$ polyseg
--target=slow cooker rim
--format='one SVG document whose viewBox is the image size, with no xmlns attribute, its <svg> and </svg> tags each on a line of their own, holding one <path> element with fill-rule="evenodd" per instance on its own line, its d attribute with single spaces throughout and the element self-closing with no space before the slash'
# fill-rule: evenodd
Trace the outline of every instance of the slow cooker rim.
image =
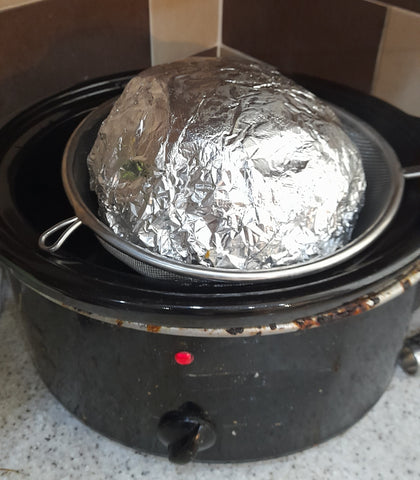
<svg viewBox="0 0 420 480">
<path fill-rule="evenodd" d="M 18 277 L 30 287 L 38 291 L 49 291 L 49 296 L 60 298 L 64 297 L 85 303 L 93 308 L 103 307 L 120 310 L 122 305 L 125 310 L 135 312 L 140 310 L 153 312 L 160 311 L 173 314 L 192 313 L 205 317 L 214 314 L 223 314 L 228 316 L 247 315 L 255 315 L 266 312 L 279 312 L 316 304 L 336 305 L 355 297 L 357 291 L 359 295 L 373 290 L 385 279 L 396 277 L 420 259 L 420 252 L 416 251 L 398 262 L 394 261 L 374 272 L 367 272 L 363 277 L 363 283 L 358 277 L 334 288 L 323 288 L 330 278 L 325 278 L 312 284 L 299 285 L 289 292 L 272 284 L 267 285 L 267 289 L 245 292 L 240 290 L 224 292 L 216 289 L 211 292 L 195 291 L 171 291 L 153 288 L 153 282 L 147 287 L 139 287 L 128 282 L 124 285 L 114 284 L 115 273 L 104 269 L 96 270 L 90 277 L 76 268 L 85 266 L 80 262 L 70 261 L 67 266 L 65 260 L 38 252 L 24 244 L 20 244 L 19 254 L 4 247 L 3 241 L 5 237 L 0 217 L 0 230 L 3 234 L 0 239 L 0 256 L 7 267 L 16 272 Z M 321 287 L 319 291 L 312 291 L 315 286 Z M 101 277 L 97 273 L 108 273 Z M 138 274 L 130 274 L 130 279 Z M 124 275 L 118 272 L 117 277 Z"/>
<path fill-rule="evenodd" d="M 46 255 L 34 248 L 32 236 L 36 236 L 14 208 L 9 199 L 9 204 L 3 205 L 0 220 L 0 230 L 4 236 L 0 242 L 0 255 L 3 250 L 4 257 L 9 259 L 9 266 L 28 270 L 28 275 L 32 275 L 37 283 L 48 285 L 53 285 L 59 295 L 64 289 L 79 278 L 78 262 Z M 87 94 L 90 100 L 100 95 L 114 96 L 116 87 L 121 88 L 121 84 L 129 78 L 114 77 L 110 84 L 102 81 L 69 90 L 45 100 L 28 109 L 3 127 L 4 141 L 0 146 L 5 155 L 14 156 L 13 148 L 18 147 L 23 138 L 29 135 L 28 126 L 39 126 L 40 121 L 48 122 L 48 115 L 62 111 L 63 104 L 68 111 L 73 103 L 80 100 L 80 95 Z M 420 253 L 420 247 L 397 261 L 389 258 L 384 265 L 376 266 L 375 271 L 365 271 L 362 281 L 354 279 L 328 291 L 322 290 L 318 296 L 312 292 L 312 301 L 325 301 L 326 296 L 334 298 L 335 303 L 340 298 L 354 291 L 355 286 L 367 288 L 376 281 L 394 273 L 417 259 Z M 248 292 L 248 296 L 252 298 L 252 302 L 244 306 L 245 301 L 241 291 L 220 293 L 217 289 L 210 294 L 198 289 L 195 296 L 223 299 L 224 305 L 213 305 L 203 308 L 203 316 L 237 306 L 236 313 L 249 311 L 249 306 L 255 307 L 255 298 L 259 300 L 257 310 L 261 311 L 278 306 L 279 301 L 269 303 L 270 295 L 283 295 L 277 285 L 270 284 L 265 291 Z M 167 298 L 176 298 L 178 302 L 172 303 L 177 312 L 190 311 L 189 300 L 193 292 L 169 292 L 155 287 L 154 293 Z M 112 281 L 111 274 L 98 279 L 98 274 L 104 274 L 104 269 L 93 272 L 92 278 L 87 278 L 85 283 L 92 281 L 97 282 L 96 289 L 107 287 L 107 283 Z M 138 287 L 129 289 L 133 295 L 140 292 L 145 295 L 150 287 L 142 289 Z M 326 282 L 312 279 L 309 290 Z M 148 307 L 147 302 L 139 305 L 131 304 L 130 308 Z M 81 292 L 82 288 L 78 288 L 71 293 L 76 298 Z M 117 298 L 109 302 L 115 307 L 121 303 Z M 7 239 L 12 242 L 12 248 L 4 243 Z M 238 299 L 233 305 L 227 301 Z M 180 301 L 182 297 L 188 297 L 185 302 Z M 99 84 L 100 92 L 94 89 Z M 64 284 L 59 286 L 56 281 L 60 281 Z M 21 251 L 16 255 L 16 247 Z M 21 243 L 16 244 L 17 237 Z M 295 287 L 301 289 L 302 285 Z M 96 303 L 102 300 L 98 298 Z"/>
<path fill-rule="evenodd" d="M 146 312 L 142 311 L 142 321 L 125 315 L 123 311 L 98 307 L 92 308 L 92 304 L 69 298 L 66 294 L 57 295 L 52 289 L 46 289 L 29 282 L 25 272 L 14 271 L 16 278 L 27 287 L 50 301 L 76 313 L 117 327 L 143 331 L 150 333 L 183 336 L 224 338 L 233 336 L 239 338 L 263 335 L 272 335 L 290 333 L 326 326 L 332 323 L 349 320 L 356 316 L 383 306 L 408 290 L 417 286 L 420 282 L 420 257 L 416 262 L 405 268 L 400 270 L 397 274 L 389 276 L 371 286 L 370 290 L 353 291 L 349 298 L 335 299 L 330 305 L 323 303 L 317 303 L 311 304 L 310 313 L 302 316 L 298 308 L 291 311 L 291 316 L 280 321 L 280 317 L 267 316 L 263 322 L 258 322 L 255 316 L 251 316 L 251 322 L 241 322 L 235 326 L 231 326 L 230 322 L 223 323 L 224 317 L 215 325 L 211 322 L 195 325 L 195 318 L 190 314 L 187 321 L 183 315 L 183 322 L 168 322 L 168 314 L 175 313 L 163 308 L 158 317 L 154 311 L 153 316 L 149 317 Z M 193 310 L 195 305 L 190 305 Z"/>
</svg>

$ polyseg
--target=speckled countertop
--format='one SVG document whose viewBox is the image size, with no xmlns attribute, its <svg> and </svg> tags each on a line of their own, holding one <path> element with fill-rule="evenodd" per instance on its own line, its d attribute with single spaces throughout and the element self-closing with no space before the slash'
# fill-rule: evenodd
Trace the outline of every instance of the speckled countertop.
<svg viewBox="0 0 420 480">
<path fill-rule="evenodd" d="M 364 418 L 343 434 L 317 446 L 303 452 L 274 460 L 239 464 L 191 464 L 184 466 L 176 466 L 161 458 L 138 453 L 94 432 L 66 411 L 44 386 L 33 367 L 20 330 L 13 307 L 10 303 L 0 316 L 0 478 L 11 480 L 65 480 L 69 479 L 106 480 L 144 479 L 149 480 L 169 478 L 212 480 L 229 478 L 240 479 L 303 479 L 308 480 L 353 479 L 388 479 L 392 480 L 420 478 L 420 376 L 409 377 L 398 367 L 391 383 L 380 400 Z M 413 321 L 420 326 L 420 310 L 416 310 Z"/>
</svg>

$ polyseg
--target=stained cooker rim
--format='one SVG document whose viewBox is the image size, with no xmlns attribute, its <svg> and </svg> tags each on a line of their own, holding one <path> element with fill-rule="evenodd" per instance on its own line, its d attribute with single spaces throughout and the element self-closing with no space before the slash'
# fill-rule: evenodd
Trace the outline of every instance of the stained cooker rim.
<svg viewBox="0 0 420 480">
<path fill-rule="evenodd" d="M 374 252 L 370 251 L 337 268 L 293 282 L 273 282 L 256 288 L 199 285 L 195 287 L 171 284 L 171 288 L 159 281 L 143 280 L 129 271 L 98 266 L 88 265 L 82 260 L 68 255 L 52 256 L 39 251 L 35 245 L 37 234 L 14 204 L 14 193 L 8 188 L 7 181 L 16 171 L 15 160 L 31 142 L 38 141 L 67 123 L 78 120 L 95 106 L 119 91 L 132 74 L 119 74 L 107 79 L 96 80 L 51 97 L 26 110 L 4 127 L 0 145 L 0 151 L 4 153 L 0 167 L 3 172 L 0 176 L 2 200 L 0 214 L 0 255 L 9 266 L 19 272 L 28 284 L 39 290 L 48 289 L 56 294 L 111 308 L 134 310 L 141 308 L 163 310 L 169 305 L 172 313 L 191 312 L 191 307 L 196 307 L 193 315 L 208 315 L 218 312 L 233 315 L 259 311 L 286 310 L 293 306 L 313 305 L 322 302 L 326 305 L 339 302 L 369 288 L 386 277 L 396 275 L 420 256 L 420 246 L 403 249 L 408 239 L 395 247 L 393 258 L 385 258 L 378 247 Z M 414 185 L 408 187 L 405 197 L 414 196 Z M 378 243 L 384 242 L 382 237 Z M 402 208 L 407 208 L 407 202 Z"/>
</svg>

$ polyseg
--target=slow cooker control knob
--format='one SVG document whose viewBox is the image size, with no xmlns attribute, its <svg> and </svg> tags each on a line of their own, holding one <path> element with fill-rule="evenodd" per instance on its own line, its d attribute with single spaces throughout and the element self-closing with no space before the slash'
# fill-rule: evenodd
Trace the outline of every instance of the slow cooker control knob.
<svg viewBox="0 0 420 480">
<path fill-rule="evenodd" d="M 201 408 L 191 402 L 186 402 L 179 409 L 167 412 L 161 418 L 158 427 L 158 438 L 164 445 L 168 447 L 168 457 L 171 462 L 181 464 L 185 464 L 192 460 L 199 451 L 205 450 L 213 446 L 216 440 L 216 434 L 213 425 L 209 422 Z"/>
<path fill-rule="evenodd" d="M 419 373 L 420 359 L 420 333 L 405 340 L 403 347 L 399 355 L 398 362 L 401 367 L 407 374 L 414 375 Z"/>
</svg>

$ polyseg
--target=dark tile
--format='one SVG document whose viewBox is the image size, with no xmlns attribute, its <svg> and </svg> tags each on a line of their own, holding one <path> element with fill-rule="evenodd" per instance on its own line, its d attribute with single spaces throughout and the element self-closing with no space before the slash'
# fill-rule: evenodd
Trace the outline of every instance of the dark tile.
<svg viewBox="0 0 420 480">
<path fill-rule="evenodd" d="M 296 0 L 292 2 L 285 0 L 225 0 L 223 14 L 223 43 L 228 46 L 277 66 L 283 73 L 303 73 L 334 81 L 368 92 L 372 82 L 377 54 L 386 12 L 386 8 L 360 0 Z"/>
<path fill-rule="evenodd" d="M 0 12 L 0 119 L 5 117 L 42 98 L 74 85 L 81 81 L 122 71 L 139 70 L 150 65 L 150 46 L 148 0 L 67 0 L 63 1 L 47 0 Z"/>
</svg>

